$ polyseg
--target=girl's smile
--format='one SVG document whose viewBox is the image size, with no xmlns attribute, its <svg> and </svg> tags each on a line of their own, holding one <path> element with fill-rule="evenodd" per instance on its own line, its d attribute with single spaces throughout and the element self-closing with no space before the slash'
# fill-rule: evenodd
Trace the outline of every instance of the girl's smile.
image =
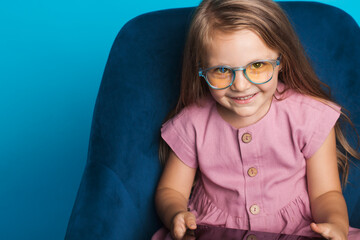
<svg viewBox="0 0 360 240">
<path fill-rule="evenodd" d="M 276 66 L 272 78 L 269 82 L 262 84 L 253 84 L 245 77 L 243 71 L 238 71 L 233 84 L 229 87 L 221 90 L 209 88 L 212 95 L 218 104 L 218 110 L 223 119 L 236 128 L 241 128 L 253 124 L 266 115 L 271 105 L 272 99 L 277 87 L 279 66 Z M 219 31 L 215 31 L 208 52 L 208 67 L 220 65 L 225 65 L 233 67 L 243 66 L 254 61 L 266 59 L 278 59 L 279 53 L 269 48 L 253 31 L 247 30 L 240 30 L 232 33 L 226 33 Z"/>
<path fill-rule="evenodd" d="M 257 94 L 258 93 L 256 93 L 249 95 L 245 96 L 231 97 L 236 103 L 241 104 L 247 104 L 254 100 L 254 99 Z"/>
</svg>

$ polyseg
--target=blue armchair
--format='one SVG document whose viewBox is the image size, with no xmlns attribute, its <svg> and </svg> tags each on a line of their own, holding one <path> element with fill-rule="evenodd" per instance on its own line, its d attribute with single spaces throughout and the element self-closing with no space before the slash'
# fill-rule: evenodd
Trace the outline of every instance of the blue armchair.
<svg viewBox="0 0 360 240">
<path fill-rule="evenodd" d="M 161 225 L 155 211 L 153 197 L 157 182 L 161 172 L 161 166 L 158 159 L 158 146 L 162 121 L 171 108 L 175 106 L 179 93 L 180 73 L 183 48 L 187 31 L 194 8 L 184 8 L 153 12 L 139 16 L 130 21 L 121 29 L 112 47 L 103 76 L 94 111 L 88 154 L 88 159 L 69 223 L 65 240 L 92 239 L 110 240 L 115 239 L 149 239 Z M 280 4 L 287 13 L 311 60 L 319 77 L 333 89 L 333 95 L 338 102 L 351 112 L 351 116 L 358 130 L 360 125 L 360 102 L 359 98 L 360 84 L 360 28 L 351 17 L 341 10 L 324 4 L 309 2 L 281 2 Z M 343 190 L 348 205 L 350 224 L 354 227 L 360 228 L 360 169 L 352 166 L 348 186 Z"/>
</svg>

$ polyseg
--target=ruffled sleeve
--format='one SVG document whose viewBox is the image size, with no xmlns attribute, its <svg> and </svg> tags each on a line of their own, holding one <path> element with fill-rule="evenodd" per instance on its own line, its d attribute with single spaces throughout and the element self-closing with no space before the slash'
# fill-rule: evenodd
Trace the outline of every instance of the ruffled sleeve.
<svg viewBox="0 0 360 240">
<path fill-rule="evenodd" d="M 198 164 L 196 154 L 196 145 L 195 141 L 196 137 L 196 131 L 194 126 L 189 116 L 190 115 L 186 107 L 183 111 L 173 118 L 168 121 L 162 126 L 161 131 L 161 136 L 169 146 L 180 159 L 184 163 L 188 166 L 192 168 L 197 168 Z"/>
</svg>

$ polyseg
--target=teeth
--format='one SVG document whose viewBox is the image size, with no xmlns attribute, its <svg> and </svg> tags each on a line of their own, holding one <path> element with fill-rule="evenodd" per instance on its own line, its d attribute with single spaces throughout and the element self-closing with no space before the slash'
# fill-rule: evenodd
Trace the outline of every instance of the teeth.
<svg viewBox="0 0 360 240">
<path fill-rule="evenodd" d="M 239 100 L 246 100 L 254 96 L 254 94 L 246 97 L 239 97 L 235 99 Z"/>
</svg>

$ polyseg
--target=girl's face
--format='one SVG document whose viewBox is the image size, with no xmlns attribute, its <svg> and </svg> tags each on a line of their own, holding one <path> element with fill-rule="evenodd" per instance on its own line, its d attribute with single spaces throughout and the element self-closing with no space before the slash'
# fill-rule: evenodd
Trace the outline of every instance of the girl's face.
<svg viewBox="0 0 360 240">
<path fill-rule="evenodd" d="M 278 83 L 278 76 L 279 66 L 275 66 L 274 73 L 272 79 L 267 83 L 258 85 L 254 84 L 247 80 L 242 71 L 236 71 L 236 75 L 233 85 L 227 88 L 220 90 L 216 90 L 209 87 L 212 95 L 218 104 L 218 111 L 222 118 L 236 128 L 244 127 L 253 124 L 265 116 L 269 109 Z M 257 60 L 274 60 L 279 57 L 279 53 L 267 47 L 261 38 L 253 32 L 249 30 L 241 30 L 231 33 L 226 33 L 218 31 L 214 31 L 214 36 L 208 50 L 208 67 L 223 65 L 234 67 L 240 67 Z"/>
</svg>

